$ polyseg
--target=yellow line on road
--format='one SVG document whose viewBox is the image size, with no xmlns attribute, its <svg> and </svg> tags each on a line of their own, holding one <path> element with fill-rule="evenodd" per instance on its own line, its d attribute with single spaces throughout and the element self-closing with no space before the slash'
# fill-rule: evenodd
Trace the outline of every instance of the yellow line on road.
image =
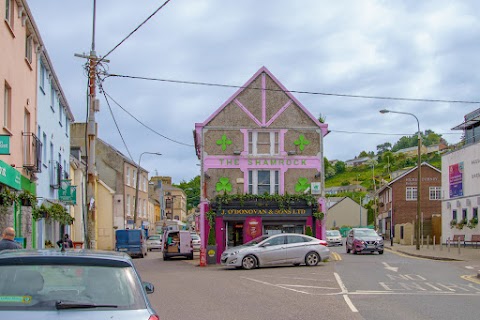
<svg viewBox="0 0 480 320">
<path fill-rule="evenodd" d="M 473 282 L 473 283 L 480 284 L 480 279 L 475 275 L 465 275 L 461 276 L 462 279 Z"/>
<path fill-rule="evenodd" d="M 331 252 L 331 256 L 332 260 L 338 261 L 342 260 L 341 256 L 337 253 L 335 252 Z"/>
</svg>

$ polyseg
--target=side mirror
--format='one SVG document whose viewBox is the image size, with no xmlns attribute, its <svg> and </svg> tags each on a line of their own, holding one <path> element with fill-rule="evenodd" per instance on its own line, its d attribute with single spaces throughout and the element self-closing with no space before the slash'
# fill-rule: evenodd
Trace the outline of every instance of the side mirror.
<svg viewBox="0 0 480 320">
<path fill-rule="evenodd" d="M 154 293 L 154 285 L 152 283 L 148 282 L 143 282 L 143 285 L 147 294 L 151 294 Z"/>
</svg>

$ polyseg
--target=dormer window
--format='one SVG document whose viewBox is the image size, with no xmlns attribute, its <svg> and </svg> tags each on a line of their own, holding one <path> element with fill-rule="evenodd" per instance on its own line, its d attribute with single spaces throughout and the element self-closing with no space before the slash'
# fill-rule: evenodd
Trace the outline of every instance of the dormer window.
<svg viewBox="0 0 480 320">
<path fill-rule="evenodd" d="M 279 133 L 275 131 L 274 132 L 264 131 L 251 131 L 248 133 L 249 143 L 248 151 L 250 155 L 279 155 Z"/>
</svg>

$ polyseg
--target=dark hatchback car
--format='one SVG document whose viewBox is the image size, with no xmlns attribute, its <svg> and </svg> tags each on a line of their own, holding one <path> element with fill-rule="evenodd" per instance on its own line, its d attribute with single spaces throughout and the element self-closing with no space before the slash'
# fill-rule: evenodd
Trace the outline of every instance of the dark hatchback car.
<svg viewBox="0 0 480 320">
<path fill-rule="evenodd" d="M 372 253 L 377 252 L 382 255 L 384 251 L 384 243 L 383 238 L 379 236 L 375 230 L 366 228 L 354 228 L 349 231 L 346 242 L 346 252 L 350 254 L 350 251 L 355 254 L 361 252 L 368 252 Z"/>
<path fill-rule="evenodd" d="M 76 250 L 68 250 L 64 252 L 53 250 L 17 250 L 13 251 L 1 251 L 0 256 L 0 313 L 2 319 L 50 319 L 88 320 L 102 319 L 159 320 L 146 295 L 154 291 L 153 284 L 142 282 L 131 259 L 127 254 L 111 252 Z"/>
</svg>

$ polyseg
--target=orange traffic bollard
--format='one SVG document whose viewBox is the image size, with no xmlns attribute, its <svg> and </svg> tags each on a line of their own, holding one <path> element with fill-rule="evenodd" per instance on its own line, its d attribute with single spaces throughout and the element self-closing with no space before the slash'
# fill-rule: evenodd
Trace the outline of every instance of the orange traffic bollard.
<svg viewBox="0 0 480 320">
<path fill-rule="evenodd" d="M 206 249 L 202 247 L 201 249 L 200 247 L 200 265 L 201 267 L 205 267 L 206 265 Z"/>
</svg>

